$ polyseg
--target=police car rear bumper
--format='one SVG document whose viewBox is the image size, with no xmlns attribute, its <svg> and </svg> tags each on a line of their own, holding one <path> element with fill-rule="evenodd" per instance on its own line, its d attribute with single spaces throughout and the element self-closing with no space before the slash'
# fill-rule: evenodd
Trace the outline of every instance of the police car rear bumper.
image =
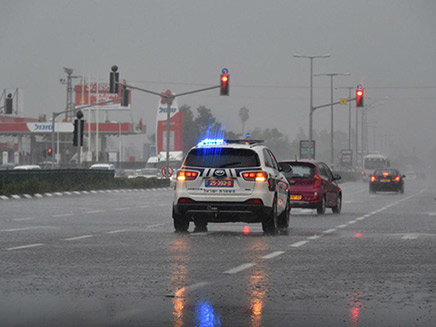
<svg viewBox="0 0 436 327">
<path fill-rule="evenodd" d="M 192 220 L 196 217 L 203 219 L 209 222 L 262 222 L 263 218 L 271 213 L 272 209 L 271 207 L 267 207 L 262 203 L 250 203 L 248 201 L 242 202 L 203 202 L 179 203 L 174 206 L 174 214 L 183 215 Z"/>
</svg>

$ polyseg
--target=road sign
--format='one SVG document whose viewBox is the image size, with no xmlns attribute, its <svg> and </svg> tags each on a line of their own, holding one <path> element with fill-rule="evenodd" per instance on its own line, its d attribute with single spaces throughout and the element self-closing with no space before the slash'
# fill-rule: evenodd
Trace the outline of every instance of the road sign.
<svg viewBox="0 0 436 327">
<path fill-rule="evenodd" d="M 246 139 L 250 139 L 251 137 L 251 133 L 246 133 L 245 136 Z"/>
<path fill-rule="evenodd" d="M 340 98 L 340 104 L 347 104 L 347 98 Z"/>
<path fill-rule="evenodd" d="M 227 68 L 223 68 L 222 70 L 222 74 L 226 75 L 230 72 L 229 71 Z"/>
<path fill-rule="evenodd" d="M 342 161 L 340 162 L 341 166 L 351 167 L 353 162 L 353 151 L 349 149 L 344 149 L 346 150 L 340 150 L 342 151 L 338 153 L 338 158 Z"/>
<path fill-rule="evenodd" d="M 167 178 L 172 176 L 174 172 L 173 168 L 170 166 L 164 166 L 163 168 L 162 166 L 161 172 L 162 176 L 166 178 Z"/>
<path fill-rule="evenodd" d="M 309 140 L 300 140 L 300 159 L 308 159 L 315 158 L 315 147 L 316 145 L 314 139 L 312 142 L 312 147 L 310 147 L 310 145 Z"/>
<path fill-rule="evenodd" d="M 362 84 L 358 84 L 357 87 L 357 89 L 363 89 L 363 85 Z"/>
</svg>

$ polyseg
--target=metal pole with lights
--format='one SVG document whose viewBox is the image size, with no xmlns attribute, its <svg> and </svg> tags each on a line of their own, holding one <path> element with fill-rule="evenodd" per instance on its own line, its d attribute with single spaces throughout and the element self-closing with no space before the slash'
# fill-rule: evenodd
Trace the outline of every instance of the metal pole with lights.
<svg viewBox="0 0 436 327">
<path fill-rule="evenodd" d="M 220 79 L 220 85 L 210 87 L 187 92 L 182 93 L 178 94 L 174 94 L 169 92 L 160 93 L 145 89 L 137 87 L 124 83 L 118 82 L 119 76 L 114 74 L 117 73 L 118 67 L 113 65 L 110 75 L 110 90 L 115 91 L 115 85 L 120 85 L 124 87 L 123 92 L 131 92 L 127 89 L 137 90 L 162 97 L 167 100 L 167 127 L 166 162 L 166 167 L 165 167 L 167 174 L 167 180 L 171 177 L 169 173 L 170 169 L 169 163 L 170 141 L 170 131 L 171 105 L 175 98 L 178 97 L 195 93 L 206 91 L 213 89 L 220 88 L 220 95 L 229 95 L 229 88 L 230 78 L 229 72 L 227 68 L 223 68 Z M 122 105 L 126 103 L 124 95 L 129 93 L 123 93 L 122 100 Z"/>
<path fill-rule="evenodd" d="M 335 160 L 334 153 L 334 121 L 333 108 L 334 104 L 333 95 L 333 78 L 336 76 L 348 76 L 351 74 L 349 73 L 325 73 L 321 74 L 317 74 L 314 76 L 328 76 L 330 77 L 331 85 L 331 165 L 334 166 L 334 158 Z"/>
<path fill-rule="evenodd" d="M 311 159 L 314 159 L 314 152 L 312 147 L 313 139 L 313 110 L 314 112 L 313 103 L 313 59 L 318 58 L 326 58 L 330 57 L 330 54 L 321 55 L 315 56 L 308 56 L 304 55 L 294 54 L 293 56 L 296 58 L 306 58 L 310 59 L 310 99 L 309 126 L 309 154 Z"/>
</svg>

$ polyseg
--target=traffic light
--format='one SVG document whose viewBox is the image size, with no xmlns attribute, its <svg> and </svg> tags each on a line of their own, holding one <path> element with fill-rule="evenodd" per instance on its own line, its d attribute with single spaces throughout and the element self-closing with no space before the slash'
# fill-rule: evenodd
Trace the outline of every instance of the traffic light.
<svg viewBox="0 0 436 327">
<path fill-rule="evenodd" d="M 119 72 L 117 72 L 118 68 L 115 64 L 113 67 L 112 65 L 112 70 L 110 73 L 110 93 L 113 93 L 118 94 L 119 90 L 119 83 L 118 85 L 119 79 Z"/>
<path fill-rule="evenodd" d="M 220 95 L 223 95 L 228 96 L 229 94 L 229 74 L 221 74 L 220 83 Z"/>
<path fill-rule="evenodd" d="M 84 145 L 83 144 L 84 126 L 84 120 L 80 119 L 75 119 L 74 122 L 73 142 L 73 146 L 78 146 L 79 144 L 79 130 L 80 132 L 80 146 Z M 80 129 L 79 126 L 79 120 L 80 122 Z"/>
<path fill-rule="evenodd" d="M 48 156 L 52 156 L 53 151 L 51 147 L 50 146 L 47 150 L 47 154 Z"/>
<path fill-rule="evenodd" d="M 356 91 L 356 107 L 363 107 L 364 105 L 364 93 L 363 89 L 359 89 L 357 90 Z"/>
<path fill-rule="evenodd" d="M 121 102 L 121 106 L 123 107 L 127 107 L 129 106 L 130 90 L 127 89 L 127 87 L 123 87 L 122 91 Z"/>
<path fill-rule="evenodd" d="M 13 101 L 12 94 L 9 93 L 5 99 L 5 114 L 12 114 L 13 112 Z"/>
</svg>

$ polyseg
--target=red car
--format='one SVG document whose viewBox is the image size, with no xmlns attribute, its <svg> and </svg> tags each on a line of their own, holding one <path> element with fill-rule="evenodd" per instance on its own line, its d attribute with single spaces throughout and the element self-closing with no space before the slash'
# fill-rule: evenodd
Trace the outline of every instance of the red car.
<svg viewBox="0 0 436 327">
<path fill-rule="evenodd" d="M 305 208 L 316 209 L 318 214 L 324 214 L 327 207 L 331 208 L 333 213 L 340 214 L 342 206 L 342 189 L 337 185 L 336 181 L 341 179 L 341 175 L 333 174 L 329 167 L 325 163 L 318 161 L 307 161 L 284 161 L 278 164 L 288 164 L 292 167 L 292 171 L 288 172 L 282 172 L 287 179 L 290 185 L 290 202 L 291 208 Z"/>
</svg>

